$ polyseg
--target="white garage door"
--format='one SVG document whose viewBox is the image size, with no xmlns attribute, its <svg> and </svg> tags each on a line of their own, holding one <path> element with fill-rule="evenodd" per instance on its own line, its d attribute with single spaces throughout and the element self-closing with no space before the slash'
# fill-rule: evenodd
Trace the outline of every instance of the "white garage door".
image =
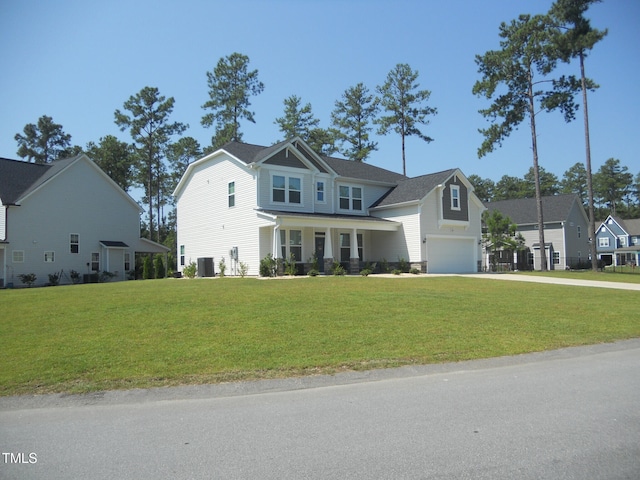
<svg viewBox="0 0 640 480">
<path fill-rule="evenodd" d="M 427 269 L 428 273 L 473 273 L 477 271 L 477 266 L 474 258 L 475 240 L 471 239 L 454 239 L 448 238 L 444 239 L 434 238 L 427 239 Z"/>
</svg>

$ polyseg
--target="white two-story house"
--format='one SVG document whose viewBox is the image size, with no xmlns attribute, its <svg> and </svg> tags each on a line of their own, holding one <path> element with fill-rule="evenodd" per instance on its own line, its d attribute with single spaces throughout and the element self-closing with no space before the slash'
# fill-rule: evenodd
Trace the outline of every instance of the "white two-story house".
<svg viewBox="0 0 640 480">
<path fill-rule="evenodd" d="M 271 254 L 274 258 L 289 259 L 292 254 L 303 272 L 308 270 L 315 255 L 320 271 L 327 272 L 334 262 L 341 262 L 351 274 L 358 273 L 365 263 L 406 261 L 426 272 L 476 272 L 480 261 L 481 215 L 484 208 L 463 173 L 457 169 L 412 178 L 367 164 L 317 155 L 299 137 L 267 147 L 233 142 L 191 164 L 175 189 L 178 247 L 178 269 L 201 259 L 212 259 L 216 267 L 223 258 L 230 273 L 234 274 L 238 261 L 247 264 L 250 275 L 258 275 L 260 260 Z"/>
</svg>

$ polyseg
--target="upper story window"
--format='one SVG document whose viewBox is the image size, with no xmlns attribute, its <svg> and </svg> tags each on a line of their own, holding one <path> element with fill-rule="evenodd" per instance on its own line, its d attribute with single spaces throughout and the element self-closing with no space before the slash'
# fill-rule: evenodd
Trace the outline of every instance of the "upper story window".
<svg viewBox="0 0 640 480">
<path fill-rule="evenodd" d="M 609 247 L 609 237 L 600 237 L 598 240 L 598 246 L 601 247 Z"/>
<path fill-rule="evenodd" d="M 620 241 L 620 245 L 623 247 L 626 246 L 626 238 L 625 236 L 621 236 L 620 238 L 619 236 Z"/>
<path fill-rule="evenodd" d="M 272 175 L 272 201 L 282 203 L 301 204 L 301 179 L 298 177 L 291 177 L 279 175 Z"/>
<path fill-rule="evenodd" d="M 228 207 L 231 207 L 230 208 L 235 206 L 235 182 L 229 182 L 228 187 Z"/>
<path fill-rule="evenodd" d="M 24 262 L 25 252 L 22 250 L 13 250 L 12 253 L 12 262 L 15 263 L 22 263 Z"/>
<path fill-rule="evenodd" d="M 577 226 L 577 238 L 581 238 L 581 227 L 579 226 Z"/>
<path fill-rule="evenodd" d="M 451 199 L 451 209 L 454 210 L 459 210 L 461 209 L 460 202 L 460 187 L 457 185 L 451 185 L 450 187 Z"/>
<path fill-rule="evenodd" d="M 325 186 L 324 181 L 317 181 L 316 184 L 316 201 L 322 203 L 326 202 L 325 201 Z"/>
<path fill-rule="evenodd" d="M 362 211 L 362 187 L 339 186 L 339 209 L 345 210 Z"/>
<path fill-rule="evenodd" d="M 70 253 L 79 253 L 79 235 L 77 234 L 70 234 Z"/>
</svg>

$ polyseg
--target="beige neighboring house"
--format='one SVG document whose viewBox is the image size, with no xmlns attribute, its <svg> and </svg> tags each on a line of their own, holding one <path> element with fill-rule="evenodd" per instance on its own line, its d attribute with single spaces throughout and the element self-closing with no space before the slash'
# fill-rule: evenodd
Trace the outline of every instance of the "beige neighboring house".
<svg viewBox="0 0 640 480">
<path fill-rule="evenodd" d="M 49 274 L 61 274 L 60 284 L 71 283 L 70 271 L 78 272 L 82 281 L 94 280 L 96 273 L 107 271 L 114 275 L 113 280 L 125 280 L 129 278 L 128 272 L 135 269 L 135 253 L 168 253 L 167 247 L 140 237 L 140 206 L 88 157 L 83 154 L 43 165 L 0 158 L 0 285 L 4 287 L 22 285 L 18 275 L 34 273 L 37 277 L 36 286 L 49 283 Z"/>
<path fill-rule="evenodd" d="M 582 204 L 577 196 L 572 194 L 544 196 L 542 201 L 546 259 L 547 257 L 547 270 L 578 268 L 587 267 L 590 262 L 590 245 L 588 231 L 588 218 Z M 524 270 L 541 270 L 541 260 L 536 200 L 535 198 L 527 198 L 490 202 L 485 204 L 489 211 L 497 210 L 517 225 L 517 232 L 524 237 L 526 250 L 516 253 L 510 268 Z M 489 263 L 488 254 L 483 255 L 483 266 L 487 267 Z"/>
<path fill-rule="evenodd" d="M 366 263 L 381 265 L 385 261 L 394 264 L 402 260 L 428 273 L 457 273 L 478 271 L 480 259 L 481 215 L 484 208 L 464 174 L 457 168 L 412 178 L 364 163 L 318 155 L 301 139 L 295 138 L 269 147 L 233 142 L 189 165 L 174 193 L 176 203 L 179 271 L 191 262 L 198 262 L 201 274 L 212 275 L 223 258 L 227 267 L 226 273 L 234 274 L 240 261 L 249 266 L 249 275 L 259 275 L 260 260 L 271 254 L 274 258 L 289 259 L 293 254 L 300 274 L 308 272 L 315 254 L 320 272 L 328 273 L 334 261 L 343 264 L 348 273 L 357 274 Z"/>
</svg>

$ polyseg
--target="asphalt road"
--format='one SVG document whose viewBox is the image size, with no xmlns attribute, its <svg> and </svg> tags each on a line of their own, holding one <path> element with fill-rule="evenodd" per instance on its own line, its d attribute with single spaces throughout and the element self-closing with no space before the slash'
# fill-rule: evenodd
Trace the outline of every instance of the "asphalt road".
<svg viewBox="0 0 640 480">
<path fill-rule="evenodd" d="M 224 385 L 110 392 L 81 396 L 12 397 L 0 399 L 0 479 L 462 479 L 640 479 L 640 339 L 623 342 L 481 361 L 273 381 L 250 382 Z"/>
</svg>

